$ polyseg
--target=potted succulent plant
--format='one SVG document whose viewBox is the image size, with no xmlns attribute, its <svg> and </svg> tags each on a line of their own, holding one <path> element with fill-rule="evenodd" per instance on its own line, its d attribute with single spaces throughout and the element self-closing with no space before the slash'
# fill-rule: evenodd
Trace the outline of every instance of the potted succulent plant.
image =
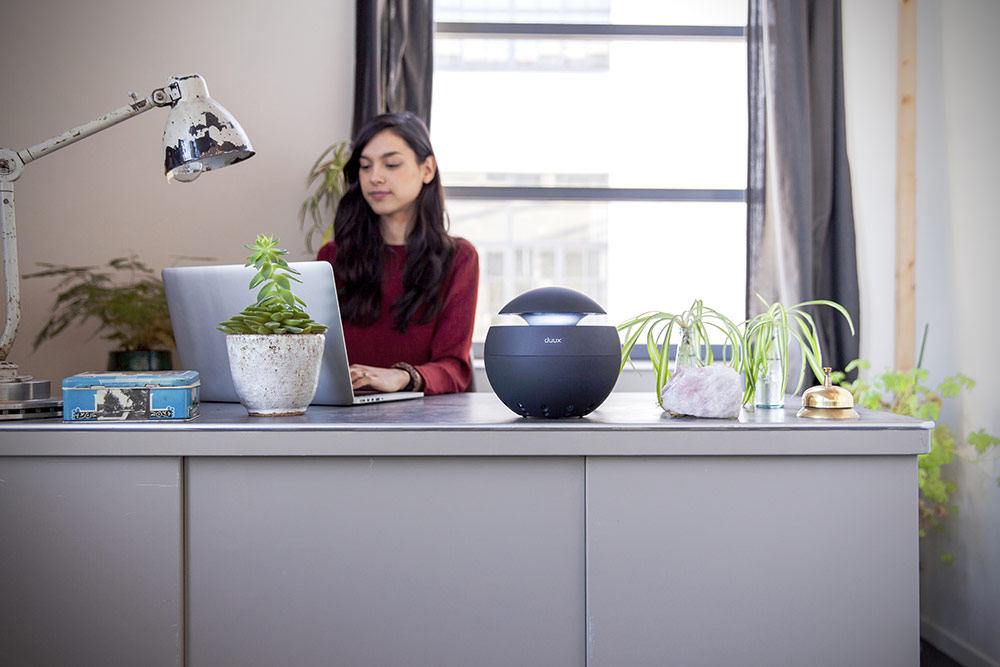
<svg viewBox="0 0 1000 667">
<path fill-rule="evenodd" d="M 312 320 L 304 310 L 306 304 L 292 293 L 291 284 L 298 272 L 291 268 L 283 257 L 288 251 L 277 248 L 278 239 L 259 234 L 254 245 L 244 246 L 252 252 L 245 265 L 258 269 L 249 284 L 249 291 L 259 287 L 255 301 L 240 313 L 219 324 L 218 329 L 227 334 L 227 346 L 233 383 L 238 396 L 251 416 L 279 416 L 303 414 L 314 396 L 317 388 L 327 327 Z"/>
<path fill-rule="evenodd" d="M 757 295 L 766 310 L 745 322 L 742 355 L 744 365 L 745 383 L 744 405 L 752 399 L 757 408 L 783 408 L 789 372 L 790 344 L 794 341 L 800 349 L 800 370 L 795 392 L 801 388 L 805 375 L 806 363 L 810 366 L 818 381 L 823 382 L 824 377 L 822 356 L 817 329 L 813 318 L 806 309 L 813 306 L 826 306 L 834 308 L 845 317 L 853 335 L 854 329 L 850 315 L 844 307 L 830 300 L 810 300 L 787 307 L 778 302 L 770 304 Z"/>
<path fill-rule="evenodd" d="M 327 148 L 320 156 L 310 170 L 307 180 L 307 188 L 318 181 L 312 195 L 305 200 L 300 207 L 299 214 L 300 225 L 305 228 L 307 216 L 311 222 L 306 232 L 306 246 L 310 253 L 315 253 L 312 243 L 313 236 L 319 234 L 321 246 L 331 239 L 333 234 L 333 220 L 340 201 L 348 189 L 344 169 L 351 155 L 352 149 L 350 141 L 340 141 Z"/>
<path fill-rule="evenodd" d="M 617 327 L 624 335 L 621 370 L 630 362 L 630 353 L 644 332 L 648 353 L 653 364 L 656 381 L 656 392 L 659 401 L 663 390 L 672 373 L 669 364 L 670 345 L 676 333 L 678 340 L 676 350 L 674 372 L 680 366 L 710 366 L 714 361 L 714 354 L 709 339 L 709 331 L 714 330 L 721 332 L 725 338 L 724 353 L 727 349 L 731 354 L 724 361 L 739 372 L 741 366 L 740 357 L 743 350 L 742 335 L 737 325 L 721 313 L 704 305 L 702 300 L 696 299 L 690 308 L 678 314 L 660 311 L 651 311 L 632 318 Z"/>
<path fill-rule="evenodd" d="M 119 349 L 110 352 L 107 369 L 114 371 L 141 370 L 168 370 L 172 369 L 171 352 L 174 342 L 170 319 L 162 283 L 156 274 L 134 256 L 110 259 L 106 267 L 57 265 L 50 263 L 38 263 L 43 270 L 22 276 L 26 279 L 55 277 L 60 279 L 55 288 L 57 295 L 50 317 L 33 341 L 35 351 L 43 343 L 56 337 L 75 322 L 82 323 L 94 318 L 98 323 L 96 334 L 104 333 L 103 338 L 115 342 Z"/>
</svg>

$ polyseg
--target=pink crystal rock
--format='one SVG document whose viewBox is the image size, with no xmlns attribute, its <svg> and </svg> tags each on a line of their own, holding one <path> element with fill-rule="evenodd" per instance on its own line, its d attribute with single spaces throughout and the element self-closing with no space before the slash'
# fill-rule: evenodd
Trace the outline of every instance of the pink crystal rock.
<svg viewBox="0 0 1000 667">
<path fill-rule="evenodd" d="M 686 415 L 707 418 L 734 418 L 739 415 L 742 402 L 743 389 L 741 376 L 731 367 L 723 365 L 715 365 L 706 367 L 681 367 L 667 381 L 662 391 L 662 405 L 664 410 L 676 415 Z"/>
</svg>

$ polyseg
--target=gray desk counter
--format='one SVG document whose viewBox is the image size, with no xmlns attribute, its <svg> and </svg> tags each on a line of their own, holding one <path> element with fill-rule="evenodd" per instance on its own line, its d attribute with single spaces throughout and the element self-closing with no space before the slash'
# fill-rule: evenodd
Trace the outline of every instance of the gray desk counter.
<svg viewBox="0 0 1000 667">
<path fill-rule="evenodd" d="M 303 418 L 249 418 L 239 405 L 204 404 L 199 420 L 181 423 L 68 424 L 47 420 L 0 425 L 0 665 L 576 665 L 918 665 L 917 456 L 929 449 L 931 423 L 865 410 L 857 422 L 822 422 L 795 418 L 795 410 L 744 413 L 738 421 L 663 418 L 651 394 L 617 394 L 585 419 L 544 421 L 516 418 L 493 395 L 480 392 L 350 408 L 311 407 Z"/>
</svg>

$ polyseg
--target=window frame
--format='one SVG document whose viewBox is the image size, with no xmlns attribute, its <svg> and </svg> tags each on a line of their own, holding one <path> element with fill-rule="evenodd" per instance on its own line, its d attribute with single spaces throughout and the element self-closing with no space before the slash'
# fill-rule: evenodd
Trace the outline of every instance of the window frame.
<svg viewBox="0 0 1000 667">
<path fill-rule="evenodd" d="M 730 41 L 746 41 L 749 26 L 701 25 L 562 23 L 476 22 L 435 21 L 434 40 L 441 36 L 462 38 L 501 39 L 551 39 L 555 40 L 603 38 L 618 40 L 630 39 L 639 40 L 708 39 Z M 748 203 L 748 188 L 644 188 L 513 186 L 478 186 L 444 185 L 446 199 L 483 200 L 504 200 L 626 202 L 719 202 Z M 632 360 L 649 360 L 645 344 L 636 344 L 631 355 Z M 723 352 L 722 346 L 712 345 L 717 356 Z M 677 346 L 671 346 L 670 354 L 672 359 Z M 482 350 L 475 350 L 480 356 Z"/>
</svg>

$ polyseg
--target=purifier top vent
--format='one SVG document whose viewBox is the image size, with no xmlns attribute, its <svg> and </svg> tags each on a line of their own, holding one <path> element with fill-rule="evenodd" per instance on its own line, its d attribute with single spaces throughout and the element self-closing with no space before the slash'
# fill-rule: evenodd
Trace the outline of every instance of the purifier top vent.
<svg viewBox="0 0 1000 667">
<path fill-rule="evenodd" d="M 500 314 L 518 314 L 530 325 L 575 325 L 587 315 L 607 313 L 596 301 L 581 293 L 571 289 L 560 287 L 543 287 L 528 291 L 514 298 L 499 311 Z"/>
</svg>

